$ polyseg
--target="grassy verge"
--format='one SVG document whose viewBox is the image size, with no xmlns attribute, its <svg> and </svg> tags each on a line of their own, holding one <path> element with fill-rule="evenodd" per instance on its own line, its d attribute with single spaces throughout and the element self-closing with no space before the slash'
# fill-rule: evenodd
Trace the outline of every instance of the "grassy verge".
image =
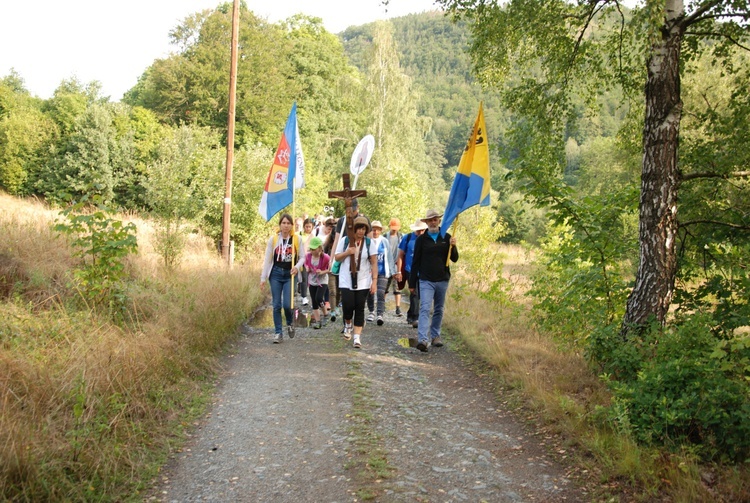
<svg viewBox="0 0 750 503">
<path fill-rule="evenodd" d="M 352 447 L 349 453 L 349 459 L 345 468 L 355 473 L 356 494 L 360 500 L 367 501 L 377 498 L 383 491 L 382 482 L 390 477 L 394 469 L 389 463 L 381 438 L 372 427 L 374 420 L 372 415 L 376 406 L 370 390 L 371 383 L 360 371 L 361 363 L 354 361 L 350 361 L 347 377 L 353 392 L 353 402 L 352 411 L 349 418 L 351 422 L 349 433 L 352 443 Z"/>
<path fill-rule="evenodd" d="M 723 466 L 699 464 L 690 452 L 669 452 L 639 445 L 628 436 L 612 428 L 603 412 L 610 402 L 608 390 L 597 374 L 580 354 L 559 347 L 551 338 L 535 329 L 524 294 L 526 283 L 525 259 L 520 250 L 508 247 L 506 251 L 506 277 L 513 289 L 505 301 L 489 300 L 474 289 L 462 286 L 460 277 L 454 279 L 446 306 L 445 329 L 459 336 L 461 345 L 469 357 L 493 375 L 503 390 L 503 399 L 518 408 L 519 416 L 536 422 L 539 433 L 559 458 L 566 458 L 573 473 L 595 490 L 591 499 L 601 501 L 750 501 L 750 467 Z"/>
<path fill-rule="evenodd" d="M 261 301 L 254 286 L 257 272 L 238 267 L 229 270 L 220 263 L 207 242 L 194 235 L 182 268 L 169 273 L 161 268 L 149 242 L 150 225 L 139 220 L 139 255 L 129 260 L 125 320 L 115 324 L 107 314 L 83 308 L 69 275 L 76 262 L 66 244 L 49 229 L 55 214 L 44 207 L 3 196 L 0 222 L 0 371 L 0 501 L 110 501 L 141 500 L 140 495 L 175 445 L 181 443 L 185 429 L 205 408 L 221 349 L 243 319 Z"/>
</svg>

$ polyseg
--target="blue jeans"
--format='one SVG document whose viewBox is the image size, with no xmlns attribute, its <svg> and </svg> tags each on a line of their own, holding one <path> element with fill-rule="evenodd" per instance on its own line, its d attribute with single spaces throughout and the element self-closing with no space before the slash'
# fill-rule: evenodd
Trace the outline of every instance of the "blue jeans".
<svg viewBox="0 0 750 503">
<path fill-rule="evenodd" d="M 432 282 L 424 280 L 419 280 L 419 305 L 418 340 L 426 344 L 440 336 L 445 300 L 448 287 L 449 281 Z M 433 309 L 432 319 L 430 321 L 430 310 Z M 429 324 L 429 335 L 428 332 L 428 322 Z"/>
<path fill-rule="evenodd" d="M 376 295 L 368 294 L 367 305 L 369 312 L 375 312 L 375 299 L 377 299 L 377 316 L 383 316 L 385 312 L 385 300 L 386 289 L 389 279 L 379 275 L 377 283 L 377 290 Z"/>
<path fill-rule="evenodd" d="M 291 306 L 291 293 L 293 289 L 292 280 L 290 271 L 274 266 L 269 277 L 269 282 L 272 295 L 273 315 L 274 326 L 276 334 L 282 334 L 282 320 L 281 311 L 283 306 L 287 326 L 291 326 L 293 322 Z"/>
</svg>

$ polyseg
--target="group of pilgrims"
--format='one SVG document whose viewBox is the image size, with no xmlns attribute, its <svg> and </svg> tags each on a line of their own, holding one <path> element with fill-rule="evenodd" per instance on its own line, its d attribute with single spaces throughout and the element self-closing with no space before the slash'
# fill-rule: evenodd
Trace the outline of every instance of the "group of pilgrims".
<svg viewBox="0 0 750 503">
<path fill-rule="evenodd" d="M 408 233 L 402 233 L 399 218 L 390 218 L 387 231 L 379 220 L 371 221 L 359 211 L 357 198 L 352 200 L 353 240 L 348 239 L 346 217 L 319 216 L 294 220 L 290 214 L 284 212 L 279 219 L 279 229 L 268 239 L 260 281 L 262 291 L 269 283 L 272 297 L 274 330 L 273 343 L 281 343 L 284 338 L 283 322 L 287 322 L 287 337 L 294 338 L 295 330 L 292 296 L 296 292 L 302 299 L 302 305 L 312 307 L 310 326 L 316 330 L 339 318 L 343 320 L 341 334 L 357 349 L 361 349 L 363 330 L 367 322 L 384 325 L 387 293 L 392 292 L 395 303 L 395 316 L 402 319 L 401 298 L 407 287 L 409 297 L 406 323 L 417 330 L 417 336 L 408 336 L 409 346 L 426 353 L 429 347 L 443 347 L 441 332 L 443 312 L 450 275 L 449 261 L 456 262 L 459 256 L 455 238 L 440 229 L 441 213 L 430 209 L 424 218 L 417 218 Z"/>
</svg>

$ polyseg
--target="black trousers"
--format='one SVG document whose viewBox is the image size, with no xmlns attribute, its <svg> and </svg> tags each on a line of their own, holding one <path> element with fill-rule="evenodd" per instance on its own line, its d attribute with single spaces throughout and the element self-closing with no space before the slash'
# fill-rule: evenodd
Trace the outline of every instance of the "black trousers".
<svg viewBox="0 0 750 503">
<path fill-rule="evenodd" d="M 341 294 L 344 320 L 353 320 L 353 326 L 361 327 L 364 326 L 365 318 L 365 306 L 370 289 L 360 290 L 340 289 Z"/>
<path fill-rule="evenodd" d="M 415 289 L 414 293 L 410 292 L 409 301 L 409 308 L 407 312 L 407 322 L 411 322 L 419 320 L 419 291 L 418 286 Z"/>
</svg>

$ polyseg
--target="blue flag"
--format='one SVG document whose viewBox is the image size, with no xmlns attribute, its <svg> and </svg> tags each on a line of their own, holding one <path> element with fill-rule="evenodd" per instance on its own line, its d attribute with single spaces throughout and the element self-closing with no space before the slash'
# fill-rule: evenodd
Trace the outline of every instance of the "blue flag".
<svg viewBox="0 0 750 503">
<path fill-rule="evenodd" d="M 259 206 L 259 211 L 262 217 L 267 221 L 284 208 L 294 201 L 294 189 L 304 188 L 304 160 L 297 121 L 296 106 L 296 101 L 291 110 L 270 170 Z"/>
<path fill-rule="evenodd" d="M 443 217 L 441 225 L 441 233 L 444 235 L 459 214 L 474 205 L 489 206 L 490 202 L 490 191 L 489 153 L 482 102 L 480 104 L 479 112 L 465 150 L 462 154 Z"/>
</svg>

